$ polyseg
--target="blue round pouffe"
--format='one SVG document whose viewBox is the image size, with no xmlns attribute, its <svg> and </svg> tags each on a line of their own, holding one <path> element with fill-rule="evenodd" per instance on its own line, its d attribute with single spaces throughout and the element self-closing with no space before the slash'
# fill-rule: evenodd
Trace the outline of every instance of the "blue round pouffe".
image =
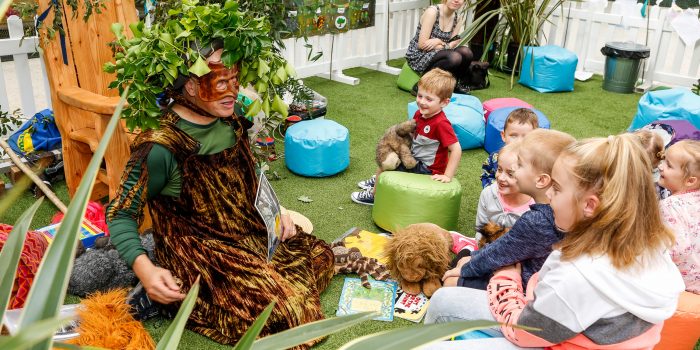
<svg viewBox="0 0 700 350">
<path fill-rule="evenodd" d="M 462 150 L 477 148 L 482 147 L 484 143 L 485 132 L 483 108 L 481 101 L 474 96 L 461 94 L 453 94 L 448 105 L 443 110 L 451 123 L 461 146 Z M 417 104 L 415 101 L 408 104 L 408 118 L 412 119 L 418 109 Z"/>
<path fill-rule="evenodd" d="M 313 177 L 322 177 L 334 175 L 341 172 L 349 166 L 349 134 L 348 129 L 334 121 L 323 119 L 315 119 L 297 123 L 287 128 L 285 136 L 285 163 L 289 170 L 298 175 Z"/>
<path fill-rule="evenodd" d="M 507 117 L 512 111 L 522 107 L 507 107 L 494 110 L 490 113 L 486 127 L 486 133 L 484 145 L 485 150 L 490 154 L 498 151 L 502 148 L 504 144 L 500 134 L 503 130 Z M 550 129 L 550 122 L 543 113 L 536 109 L 532 108 L 538 118 L 539 129 L 540 128 Z"/>
<path fill-rule="evenodd" d="M 637 112 L 628 130 L 630 131 L 638 129 L 654 121 L 673 120 L 685 120 L 694 125 L 694 127 L 700 129 L 700 96 L 696 95 L 687 89 L 675 88 L 666 90 L 652 91 L 645 93 L 639 100 Z"/>
</svg>

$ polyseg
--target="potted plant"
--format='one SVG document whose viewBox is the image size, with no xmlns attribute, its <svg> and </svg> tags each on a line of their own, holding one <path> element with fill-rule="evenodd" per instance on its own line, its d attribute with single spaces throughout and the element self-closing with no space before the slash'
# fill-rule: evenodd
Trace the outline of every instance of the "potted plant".
<svg viewBox="0 0 700 350">
<path fill-rule="evenodd" d="M 497 18 L 498 22 L 495 28 L 485 42 L 484 49 L 481 59 L 486 59 L 490 50 L 494 51 L 492 66 L 507 72 L 511 72 L 511 87 L 514 80 L 515 73 L 518 72 L 524 55 L 523 49 L 527 46 L 538 46 L 540 34 L 543 26 L 554 11 L 561 7 L 565 0 L 499 0 L 501 7 L 486 12 L 467 26 L 461 35 L 463 43 L 468 42 L 492 19 Z"/>
</svg>

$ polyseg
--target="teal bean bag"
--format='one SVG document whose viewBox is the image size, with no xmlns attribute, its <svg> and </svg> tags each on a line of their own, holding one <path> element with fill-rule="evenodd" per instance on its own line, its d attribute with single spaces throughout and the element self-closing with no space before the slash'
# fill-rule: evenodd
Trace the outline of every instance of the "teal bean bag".
<svg viewBox="0 0 700 350">
<path fill-rule="evenodd" d="M 324 177 L 334 175 L 343 171 L 349 166 L 350 159 L 349 154 L 349 134 L 348 129 L 334 121 L 323 119 L 313 119 L 315 120 L 302 121 L 290 126 L 285 133 L 285 162 L 288 169 L 296 174 L 309 177 Z"/>
<path fill-rule="evenodd" d="M 397 80 L 397 86 L 402 90 L 410 92 L 415 84 L 420 80 L 420 75 L 410 68 L 405 62 L 400 73 Z"/>
<path fill-rule="evenodd" d="M 390 232 L 394 232 L 399 229 L 415 223 L 433 223 L 447 230 L 456 230 L 459 216 L 462 191 L 459 181 L 455 178 L 449 183 L 442 183 L 431 179 L 430 175 L 415 174 L 395 171 L 387 171 L 382 173 L 377 181 L 374 205 L 372 211 L 372 218 L 378 226 Z"/>
</svg>

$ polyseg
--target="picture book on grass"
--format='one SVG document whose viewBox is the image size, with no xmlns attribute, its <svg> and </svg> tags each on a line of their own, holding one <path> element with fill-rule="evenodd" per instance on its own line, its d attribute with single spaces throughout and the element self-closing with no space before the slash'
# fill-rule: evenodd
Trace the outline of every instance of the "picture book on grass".
<svg viewBox="0 0 700 350">
<path fill-rule="evenodd" d="M 405 292 L 399 288 L 398 290 L 394 308 L 394 316 L 402 318 L 416 323 L 422 320 L 428 308 L 429 300 L 422 292 L 417 295 L 410 294 Z"/>
<path fill-rule="evenodd" d="M 394 305 L 396 297 L 397 285 L 396 281 L 380 281 L 370 280 L 371 289 L 363 287 L 359 278 L 345 278 L 336 316 L 340 316 L 370 311 L 378 312 L 379 316 L 375 317 L 374 320 L 385 321 L 392 321 L 394 314 Z"/>
</svg>

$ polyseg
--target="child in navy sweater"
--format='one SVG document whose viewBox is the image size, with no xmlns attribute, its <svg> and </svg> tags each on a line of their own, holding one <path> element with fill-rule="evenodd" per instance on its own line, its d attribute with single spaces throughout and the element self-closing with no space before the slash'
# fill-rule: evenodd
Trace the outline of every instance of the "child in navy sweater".
<svg viewBox="0 0 700 350">
<path fill-rule="evenodd" d="M 521 262 L 523 285 L 527 285 L 529 278 L 539 270 L 552 250 L 552 245 L 562 238 L 555 226 L 553 214 L 546 193 L 551 185 L 551 173 L 553 164 L 563 149 L 575 141 L 573 137 L 565 133 L 552 130 L 538 129 L 529 133 L 518 145 L 518 164 L 512 171 L 521 192 L 532 197 L 536 203 L 517 220 L 509 232 L 490 244 L 461 259 L 455 268 L 447 271 L 443 277 L 444 286 L 463 286 L 472 288 L 485 289 L 493 272 L 502 267 Z"/>
</svg>

